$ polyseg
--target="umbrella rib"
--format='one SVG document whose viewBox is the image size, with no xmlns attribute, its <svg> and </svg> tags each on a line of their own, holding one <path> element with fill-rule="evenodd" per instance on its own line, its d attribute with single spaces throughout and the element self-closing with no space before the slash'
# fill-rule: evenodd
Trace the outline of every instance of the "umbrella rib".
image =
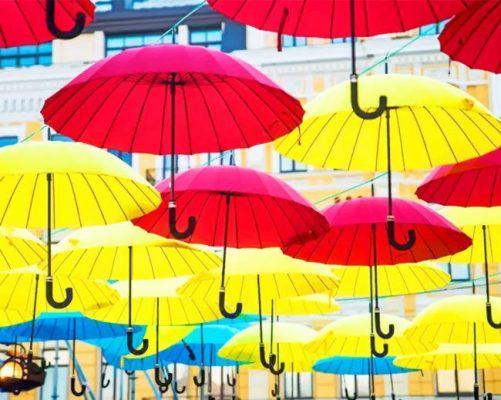
<svg viewBox="0 0 501 400">
<path fill-rule="evenodd" d="M 239 217 L 238 219 L 239 214 L 237 208 L 239 204 L 238 199 L 238 197 L 234 197 L 233 205 L 234 205 L 233 209 L 234 219 L 234 223 L 235 243 L 235 247 L 238 248 L 240 247 L 240 242 L 239 231 L 240 233 L 239 224 Z M 229 208 L 230 204 L 228 204 Z"/>
<path fill-rule="evenodd" d="M 427 146 L 423 131 L 419 122 L 419 120 L 416 115 L 414 111 L 413 107 L 409 107 L 410 114 L 411 114 L 415 122 L 419 132 L 428 160 L 429 164 L 429 167 L 432 168 L 433 164 L 429 150 Z"/>
<path fill-rule="evenodd" d="M 118 209 L 122 212 L 123 217 L 127 220 L 128 218 L 126 217 L 128 217 L 122 206 L 120 202 L 115 195 L 115 193 L 113 192 L 104 178 L 101 174 L 97 175 L 97 177 L 101 180 L 104 185 L 108 190 L 114 200 L 116 204 Z M 114 178 L 117 179 L 119 178 Z"/>
<path fill-rule="evenodd" d="M 98 260 L 101 254 L 104 250 L 104 247 L 99 247 L 97 250 L 97 253 L 91 265 L 86 278 L 88 278 L 92 276 Z M 87 252 L 88 251 L 86 248 L 82 254 Z M 89 253 L 91 253 L 92 254 L 90 249 Z M 92 249 L 95 251 L 97 249 Z"/>
<path fill-rule="evenodd" d="M 111 177 L 109 178 L 115 179 L 116 182 L 118 182 L 125 192 L 129 195 L 130 199 L 134 202 L 142 214 L 145 214 L 145 211 L 134 195 L 130 192 L 126 185 L 124 184 L 120 178 L 116 177 Z M 131 180 L 130 179 L 130 183 L 131 183 L 138 189 L 139 189 L 141 193 L 142 191 L 137 185 L 135 181 Z"/>
<path fill-rule="evenodd" d="M 395 110 L 395 116 L 397 124 L 397 128 L 398 136 L 400 144 L 401 157 L 404 171 L 407 169 L 405 163 L 404 148 L 402 131 L 400 126 L 398 110 Z M 391 129 L 390 131 L 390 141 L 391 139 Z M 388 112 L 391 113 L 391 110 Z"/>
<path fill-rule="evenodd" d="M 308 0 L 302 0 L 301 8 L 300 9 L 299 14 L 296 20 L 296 24 L 294 28 L 294 36 L 298 36 L 297 33 L 300 23 L 303 17 L 304 11 L 306 5 L 306 1 Z M 285 7 L 284 10 L 285 12 Z"/>
<path fill-rule="evenodd" d="M 182 254 L 179 248 L 176 247 L 175 250 L 179 257 L 183 262 L 186 266 L 189 271 L 193 274 L 197 273 L 193 270 L 193 269 L 190 264 Z M 195 251 L 192 250 L 187 250 L 191 253 L 190 254 Z"/>
<path fill-rule="evenodd" d="M 21 181 L 24 177 L 26 175 L 19 175 L 19 178 L 16 184 L 9 197 L 9 200 L 8 200 L 3 212 L 2 216 L 0 220 L 0 224 L 3 224 L 7 211 L 8 211 L 13 198 L 18 188 Z M 26 227 L 29 226 L 28 221 L 27 222 Z M 33 197 L 33 192 L 32 195 Z"/>
<path fill-rule="evenodd" d="M 480 154 L 479 152 L 461 125 L 461 124 L 458 123 L 457 119 L 452 116 L 445 107 L 439 107 L 451 120 L 459 129 L 463 134 L 463 135 L 470 144 L 470 145 L 475 151 L 477 156 L 481 155 Z"/>
<path fill-rule="evenodd" d="M 484 129 L 481 129 L 478 125 L 471 117 L 468 112 L 463 111 L 465 110 L 460 110 L 461 113 L 468 119 L 469 119 L 472 124 L 478 129 L 479 133 L 481 133 L 484 135 L 485 139 L 489 141 L 493 146 L 493 150 L 497 148 L 498 144 L 493 142 L 490 138 L 484 131 Z M 497 127 L 493 125 L 491 121 L 483 114 L 485 113 L 477 113 L 477 116 L 479 116 L 488 124 L 499 134 L 501 134 L 501 130 Z"/>
<path fill-rule="evenodd" d="M 401 28 L 399 29 L 403 32 L 406 31 L 405 26 L 406 26 L 404 22 L 401 14 L 400 9 L 398 2 L 398 0 L 393 0 L 395 9 L 398 16 L 398 20 Z M 365 4 L 367 4 L 367 1 L 365 1 Z M 367 10 L 365 11 L 367 12 Z M 369 14 L 365 14 L 367 15 Z M 367 21 L 367 18 L 366 19 Z"/>
<path fill-rule="evenodd" d="M 344 129 L 350 118 L 355 114 L 351 111 L 346 118 L 340 126 L 328 151 L 322 163 L 322 168 L 326 168 L 327 162 L 333 152 L 334 148 Z M 341 114 L 336 113 L 332 113 L 324 124 L 316 134 L 313 139 L 310 145 L 304 154 L 303 159 L 304 160 L 309 152 L 313 147 L 316 141 L 322 134 L 336 117 L 336 116 Z"/>
<path fill-rule="evenodd" d="M 82 173 L 81 172 L 81 176 L 87 185 L 87 186 L 89 190 L 92 194 L 95 201 L 95 203 L 99 211 L 103 222 L 106 224 L 108 223 L 104 215 L 104 213 L 102 209 L 101 208 L 100 201 L 99 203 L 98 197 L 94 191 L 92 186 L 87 179 L 86 175 Z"/>
<path fill-rule="evenodd" d="M 37 44 L 41 42 L 40 41 L 33 30 L 31 25 L 30 20 L 25 14 L 22 6 L 19 2 L 19 0 L 14 0 L 14 5 L 15 3 L 16 7 L 21 15 L 32 36 L 34 40 Z M 45 14 L 45 10 L 43 10 L 44 12 Z"/>
<path fill-rule="evenodd" d="M 179 88 L 180 88 L 182 92 L 182 96 L 183 104 L 185 112 L 184 113 L 186 124 L 186 135 L 188 139 L 189 149 L 189 153 L 193 155 L 193 144 L 192 142 L 193 140 L 191 132 L 190 123 L 191 120 L 188 115 L 189 113 L 189 108 L 187 103 L 187 99 L 186 90 L 184 85 L 180 85 Z"/>
<path fill-rule="evenodd" d="M 220 243 L 221 242 L 217 242 L 217 238 L 218 226 L 220 225 L 221 205 L 223 201 L 224 195 L 220 195 L 215 198 L 218 200 L 217 205 L 217 210 L 218 211 L 213 214 L 217 217 L 216 223 L 214 225 L 213 236 L 212 241 L 208 243 L 212 245 L 214 246 Z M 206 196 L 208 197 L 211 195 L 209 194 Z"/>
<path fill-rule="evenodd" d="M 151 91 L 154 86 L 155 81 L 159 76 L 159 74 L 155 74 L 153 78 L 151 80 L 148 87 L 147 91 L 143 97 L 141 106 L 139 112 L 137 116 L 136 124 L 134 129 L 130 144 L 129 151 L 131 154 L 134 150 L 134 146 L 138 131 L 139 126 L 142 120 L 142 116 Z"/>
<path fill-rule="evenodd" d="M 256 217 L 254 210 L 253 205 L 249 197 L 247 196 L 243 197 L 247 200 L 250 212 L 252 215 L 252 220 L 254 224 L 256 233 L 259 243 L 259 248 L 263 248 L 264 247 L 261 238 L 258 222 L 258 220 Z"/>
<path fill-rule="evenodd" d="M 285 241 L 282 236 L 281 231 L 277 225 L 275 220 L 269 209 L 266 206 L 266 205 L 263 200 L 262 196 L 256 196 L 256 199 L 258 199 L 262 205 L 266 213 L 269 217 L 269 219 L 274 228 L 276 233 L 275 237 L 278 236 L 280 243 L 281 246 L 285 245 Z M 291 223 L 291 226 L 296 234 L 296 236 L 299 236 L 294 226 Z M 280 212 L 283 213 L 283 210 L 279 207 Z M 286 221 L 290 223 L 286 215 Z M 269 197 L 273 200 L 272 196 Z"/>
<path fill-rule="evenodd" d="M 78 204 L 76 193 L 74 188 L 72 180 L 69 173 L 67 173 L 65 174 L 68 180 L 69 185 L 71 189 L 71 193 L 72 193 L 75 206 L 76 213 L 78 218 L 79 226 L 82 226 L 82 222 L 79 205 Z"/>
<path fill-rule="evenodd" d="M 29 226 L 30 217 L 31 217 L 32 208 L 35 196 L 37 186 L 38 182 L 38 179 L 41 174 L 38 174 L 37 172 L 36 176 L 32 191 L 31 192 L 31 196 L 27 213 L 25 226 Z"/>
</svg>

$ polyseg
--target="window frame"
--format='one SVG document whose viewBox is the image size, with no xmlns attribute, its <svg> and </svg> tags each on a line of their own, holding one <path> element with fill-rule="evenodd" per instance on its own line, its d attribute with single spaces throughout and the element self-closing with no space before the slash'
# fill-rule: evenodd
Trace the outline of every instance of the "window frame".
<svg viewBox="0 0 501 400">
<path fill-rule="evenodd" d="M 14 47 L 0 49 L 0 69 L 9 68 L 15 68 L 30 67 L 38 65 L 45 66 L 53 65 L 53 47 L 52 42 L 39 44 L 33 45 L 16 46 Z M 23 65 L 22 60 L 34 59 L 34 61 Z M 4 64 L 5 60 L 13 60 L 14 64 L 10 65 Z M 48 57 L 50 61 L 46 62 L 41 61 L 43 57 Z M 33 51 L 28 51 L 31 47 Z"/>
<path fill-rule="evenodd" d="M 166 44 L 172 43 L 173 33 L 170 33 L 161 38 L 163 32 L 133 32 L 135 33 L 117 34 L 109 34 L 105 36 L 105 56 L 112 56 L 121 52 L 127 49 L 138 48 L 153 44 Z M 133 39 L 135 38 L 140 41 L 136 44 L 126 45 L 126 39 Z M 121 40 L 121 45 L 110 45 L 111 40 Z M 179 35 L 174 35 L 175 43 L 179 43 Z"/>
<path fill-rule="evenodd" d="M 223 30 L 221 24 L 216 25 L 202 26 L 189 26 L 188 40 L 190 45 L 193 45 L 220 50 L 222 49 L 223 37 Z M 203 33 L 206 39 L 202 41 L 197 41 L 193 39 L 193 33 Z M 216 40 L 210 40 L 207 35 L 211 32 L 217 32 L 221 37 Z"/>
<path fill-rule="evenodd" d="M 284 155 L 279 154 L 279 172 L 282 173 L 301 173 L 308 172 L 308 166 L 297 161 L 288 158 L 283 156 Z M 289 169 L 285 168 L 284 164 L 284 160 L 287 160 L 287 162 L 291 162 L 292 168 Z"/>
</svg>

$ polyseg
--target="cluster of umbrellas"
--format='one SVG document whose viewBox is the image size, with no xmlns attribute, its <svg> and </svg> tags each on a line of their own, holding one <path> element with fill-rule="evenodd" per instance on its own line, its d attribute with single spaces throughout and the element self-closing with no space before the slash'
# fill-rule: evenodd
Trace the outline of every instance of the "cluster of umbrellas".
<svg viewBox="0 0 501 400">
<path fill-rule="evenodd" d="M 100 347 L 107 364 L 127 372 L 153 369 L 159 392 L 188 390 L 176 377 L 176 364 L 196 365 L 200 373 L 192 381 L 212 398 L 212 367 L 235 367 L 225 379 L 234 392 L 239 368 L 264 369 L 276 376 L 272 396 L 280 398 L 280 377 L 284 372 L 315 371 L 347 375 L 369 375 L 369 394 L 375 399 L 375 375 L 401 373 L 427 369 L 475 368 L 474 398 L 480 398 L 477 369 L 501 367 L 501 299 L 490 295 L 489 265 L 498 262 L 499 227 L 501 222 L 498 169 L 501 164 L 501 122 L 485 107 L 462 90 L 430 78 L 387 74 L 357 78 L 354 37 L 408 30 L 454 16 L 441 38 L 444 49 L 458 40 L 460 21 L 497 15 L 485 1 L 365 1 L 209 0 L 210 6 L 234 20 L 282 34 L 328 37 L 352 37 L 352 72 L 350 81 L 332 87 L 302 107 L 301 103 L 252 66 L 225 53 L 194 46 L 161 44 L 127 50 L 97 62 L 47 99 L 41 112 L 47 125 L 77 142 L 27 142 L 0 149 L 0 290 L 8 294 L 0 299 L 0 341 L 14 344 L 14 356 L 34 371 L 34 341 L 72 340 L 71 392 L 81 397 L 89 387 L 76 368 L 76 340 L 86 341 Z M 233 165 L 195 168 L 176 175 L 175 155 L 235 150 L 270 142 L 282 155 L 319 168 L 388 172 L 388 195 L 339 202 L 320 211 L 284 181 L 269 174 Z M 429 260 L 485 264 L 486 295 L 452 296 L 433 303 L 412 321 L 381 312 L 380 297 L 421 293 L 446 287 L 451 277 Z M 92 20 L 93 9 L 84 1 L 48 0 L 33 7 L 33 29 L 13 32 L 1 16 L 1 46 L 74 37 Z M 104 149 L 171 156 L 170 178 L 153 187 L 139 174 Z M 307 326 L 282 320 L 292 315 L 333 314 L 341 308 L 334 297 L 369 298 L 369 313 L 337 319 L 318 332 Z M 446 206 L 440 213 L 419 202 L 393 198 L 391 172 L 436 168 L 415 193 L 421 200 Z M 498 55 L 488 40 L 473 60 L 490 65 Z M 10 391 L 25 390 L 22 381 L 13 368 Z M 453 52 L 461 62 L 472 56 L 465 46 Z M 25 2 L 16 0 L 21 6 L 4 14 L 14 18 Z M 28 229 L 46 232 L 44 243 Z M 27 352 L 17 349 L 20 342 L 30 342 Z M 53 234 L 65 236 L 54 245 Z M 104 372 L 101 386 L 110 385 Z"/>
</svg>

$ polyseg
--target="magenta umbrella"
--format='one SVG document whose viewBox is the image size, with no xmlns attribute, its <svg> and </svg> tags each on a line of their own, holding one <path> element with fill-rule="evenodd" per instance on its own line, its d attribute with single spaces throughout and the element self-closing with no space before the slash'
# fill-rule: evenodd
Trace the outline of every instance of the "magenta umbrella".
<svg viewBox="0 0 501 400">
<path fill-rule="evenodd" d="M 219 306 L 222 314 L 228 318 L 235 318 L 241 313 L 242 305 L 238 302 L 236 312 L 228 312 L 225 308 L 225 282 L 226 248 L 255 248 L 282 247 L 291 242 L 305 243 L 325 232 L 328 227 L 326 220 L 310 203 L 291 187 L 280 179 L 259 171 L 235 166 L 211 166 L 202 168 L 195 168 L 179 174 L 176 180 L 175 194 L 178 206 L 178 217 L 181 224 L 188 223 L 190 216 L 195 216 L 197 223 L 190 237 L 183 239 L 188 242 L 205 244 L 211 246 L 223 246 L 222 276 L 219 300 Z M 167 237 L 172 235 L 166 222 L 171 198 L 170 178 L 156 185 L 162 196 L 162 203 L 156 210 L 134 221 L 135 224 L 150 232 Z"/>
<path fill-rule="evenodd" d="M 393 212 L 397 221 L 394 235 L 404 237 L 410 228 L 416 232 L 416 240 L 413 247 L 403 250 L 395 249 L 390 243 L 387 231 L 388 202 L 386 198 L 379 197 L 375 198 L 363 198 L 345 201 L 330 206 L 322 212 L 329 224 L 329 230 L 321 236 L 306 243 L 293 243 L 282 249 L 287 255 L 307 261 L 327 264 L 346 265 L 366 265 L 373 268 L 375 285 L 375 326 L 377 334 L 381 337 L 387 339 L 393 336 L 395 327 L 391 324 L 388 333 L 383 332 L 380 321 L 380 310 L 378 301 L 377 268 L 378 264 L 390 265 L 409 262 L 416 262 L 438 258 L 456 253 L 465 249 L 471 245 L 471 239 L 443 217 L 431 209 L 410 200 L 393 199 Z M 372 345 L 374 355 L 381 357 L 385 356 L 388 350 L 385 344 L 385 349 L 378 353 Z M 371 277 L 371 290 L 373 281 Z"/>
<path fill-rule="evenodd" d="M 86 70 L 45 101 L 42 112 L 45 122 L 57 131 L 76 140 L 104 148 L 130 152 L 140 152 L 156 154 L 191 154 L 245 148 L 271 141 L 289 132 L 301 123 L 304 112 L 299 101 L 290 95 L 252 66 L 225 53 L 196 46 L 170 45 L 164 44 L 126 50 L 114 56 L 103 59 Z M 171 188 L 169 211 L 170 232 L 177 238 L 187 238 L 193 231 L 196 221 L 192 218 L 186 219 L 188 229 L 181 233 L 176 226 L 176 209 L 174 183 Z M 171 181 L 174 182 L 175 164 L 171 155 Z"/>
</svg>

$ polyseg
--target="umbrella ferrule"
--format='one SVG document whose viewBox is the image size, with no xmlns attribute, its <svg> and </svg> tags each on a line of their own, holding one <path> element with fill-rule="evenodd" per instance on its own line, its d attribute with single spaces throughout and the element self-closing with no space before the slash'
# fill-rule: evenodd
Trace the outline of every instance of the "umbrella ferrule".
<svg viewBox="0 0 501 400">
<path fill-rule="evenodd" d="M 169 200 L 168 204 L 168 208 L 171 209 L 175 209 L 176 207 L 176 202 L 173 200 Z"/>
<path fill-rule="evenodd" d="M 52 276 L 46 276 L 46 282 L 52 282 L 53 280 Z"/>
<path fill-rule="evenodd" d="M 358 80 L 358 74 L 354 73 L 350 75 L 350 82 L 352 83 L 356 83 Z"/>
<path fill-rule="evenodd" d="M 131 326 L 130 325 L 127 329 L 127 332 L 129 332 L 133 333 L 134 332 L 134 328 Z"/>
<path fill-rule="evenodd" d="M 395 221 L 395 217 L 392 215 L 388 215 L 387 217 L 387 221 L 389 222 L 393 222 Z"/>
</svg>

